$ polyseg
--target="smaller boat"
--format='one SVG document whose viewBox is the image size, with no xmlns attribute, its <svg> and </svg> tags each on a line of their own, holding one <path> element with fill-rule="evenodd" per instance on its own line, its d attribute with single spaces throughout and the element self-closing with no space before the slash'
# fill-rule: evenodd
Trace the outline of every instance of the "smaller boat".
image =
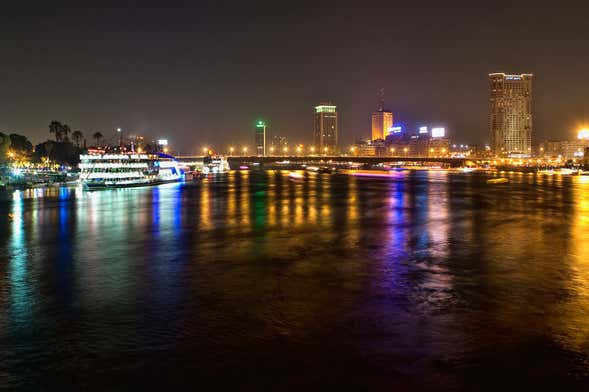
<svg viewBox="0 0 589 392">
<path fill-rule="evenodd" d="M 487 181 L 488 184 L 502 184 L 509 183 L 509 179 L 502 177 L 501 178 L 497 178 L 489 179 Z"/>
<path fill-rule="evenodd" d="M 293 180 L 301 180 L 305 177 L 304 176 L 302 173 L 291 171 L 288 175 L 289 178 Z"/>
</svg>

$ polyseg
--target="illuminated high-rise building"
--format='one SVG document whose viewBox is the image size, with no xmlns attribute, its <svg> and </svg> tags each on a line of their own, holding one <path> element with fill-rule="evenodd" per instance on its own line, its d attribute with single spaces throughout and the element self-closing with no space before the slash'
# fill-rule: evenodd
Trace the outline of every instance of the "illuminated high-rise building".
<svg viewBox="0 0 589 392">
<path fill-rule="evenodd" d="M 532 120 L 532 74 L 508 75 L 501 73 L 494 73 L 489 75 L 490 87 L 490 127 L 493 151 L 498 156 L 525 157 L 531 156 Z"/>
<path fill-rule="evenodd" d="M 330 152 L 334 152 L 337 150 L 338 138 L 338 118 L 337 107 L 330 103 L 322 103 L 315 107 L 314 136 L 314 145 L 318 150 L 320 152 L 326 151 Z"/>
<path fill-rule="evenodd" d="M 371 128 L 372 140 L 385 140 L 388 135 L 389 131 L 393 125 L 393 113 L 385 110 L 384 103 L 384 89 L 379 90 L 379 97 L 377 105 L 377 111 L 372 114 L 372 126 Z"/>
<path fill-rule="evenodd" d="M 264 121 L 261 120 L 256 123 L 255 136 L 255 140 L 256 152 L 257 156 L 266 156 L 267 152 L 266 145 L 266 138 L 267 140 L 266 131 L 267 127 Z"/>
</svg>

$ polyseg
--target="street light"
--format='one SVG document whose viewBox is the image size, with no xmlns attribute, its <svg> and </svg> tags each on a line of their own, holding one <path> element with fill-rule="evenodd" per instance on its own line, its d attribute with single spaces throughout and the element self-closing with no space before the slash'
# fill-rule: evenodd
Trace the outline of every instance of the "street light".
<svg viewBox="0 0 589 392">
<path fill-rule="evenodd" d="M 234 151 L 234 147 L 230 147 L 229 149 L 230 153 L 230 155 L 232 155 Z"/>
<path fill-rule="evenodd" d="M 324 155 L 327 155 L 328 149 L 328 147 L 324 147 L 323 152 L 324 150 Z"/>
<path fill-rule="evenodd" d="M 243 149 L 243 151 L 244 156 L 247 152 L 248 148 L 247 147 L 243 147 L 242 151 Z"/>
<path fill-rule="evenodd" d="M 390 148 L 391 155 L 392 154 L 396 153 L 395 152 L 395 148 Z"/>
<path fill-rule="evenodd" d="M 310 152 L 313 153 L 314 153 L 315 149 L 315 147 L 313 146 L 310 147 Z"/>
<path fill-rule="evenodd" d="M 283 151 L 285 154 L 285 156 L 288 151 L 288 147 L 284 147 L 283 150 Z"/>
<path fill-rule="evenodd" d="M 274 147 L 272 145 L 270 148 L 270 152 L 272 155 L 274 151 Z"/>
</svg>

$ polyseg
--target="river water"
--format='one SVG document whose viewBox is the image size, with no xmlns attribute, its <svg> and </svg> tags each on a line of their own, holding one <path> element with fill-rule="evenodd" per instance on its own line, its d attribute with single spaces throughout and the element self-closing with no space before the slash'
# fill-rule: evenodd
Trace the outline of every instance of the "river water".
<svg viewBox="0 0 589 392">
<path fill-rule="evenodd" d="M 237 390 L 291 390 L 331 388 L 363 390 L 488 390 L 535 387 L 581 389 L 589 387 L 589 177 L 510 174 L 510 184 L 486 184 L 486 175 L 442 172 L 400 172 L 395 178 L 373 179 L 340 175 L 310 174 L 294 181 L 281 171 L 233 172 L 194 183 L 90 192 L 77 188 L 51 188 L 0 193 L 0 386 L 12 389 L 120 390 L 132 387 L 231 387 Z"/>
</svg>

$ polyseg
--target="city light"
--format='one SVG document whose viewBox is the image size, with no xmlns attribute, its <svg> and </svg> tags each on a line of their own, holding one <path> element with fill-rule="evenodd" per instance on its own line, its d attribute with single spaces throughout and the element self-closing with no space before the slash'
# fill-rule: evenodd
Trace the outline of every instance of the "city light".
<svg viewBox="0 0 589 392">
<path fill-rule="evenodd" d="M 428 133 L 428 128 L 427 126 L 423 126 L 419 128 L 419 133 L 422 134 Z"/>
<path fill-rule="evenodd" d="M 231 147 L 229 148 L 230 154 L 233 154 L 234 150 L 234 147 Z"/>
<path fill-rule="evenodd" d="M 168 140 L 166 139 L 159 139 L 158 141 L 158 145 L 163 146 L 167 146 L 168 144 Z"/>
<path fill-rule="evenodd" d="M 445 128 L 441 127 L 436 127 L 438 128 L 432 128 L 431 133 L 432 137 L 434 138 L 445 137 Z"/>
<path fill-rule="evenodd" d="M 315 147 L 313 146 L 310 147 L 310 152 L 313 153 L 314 153 L 315 149 Z"/>
<path fill-rule="evenodd" d="M 284 147 L 283 150 L 284 153 L 287 153 L 288 151 L 288 147 Z"/>
<path fill-rule="evenodd" d="M 586 140 L 589 139 L 589 129 L 581 129 L 578 133 L 578 139 Z"/>
</svg>

